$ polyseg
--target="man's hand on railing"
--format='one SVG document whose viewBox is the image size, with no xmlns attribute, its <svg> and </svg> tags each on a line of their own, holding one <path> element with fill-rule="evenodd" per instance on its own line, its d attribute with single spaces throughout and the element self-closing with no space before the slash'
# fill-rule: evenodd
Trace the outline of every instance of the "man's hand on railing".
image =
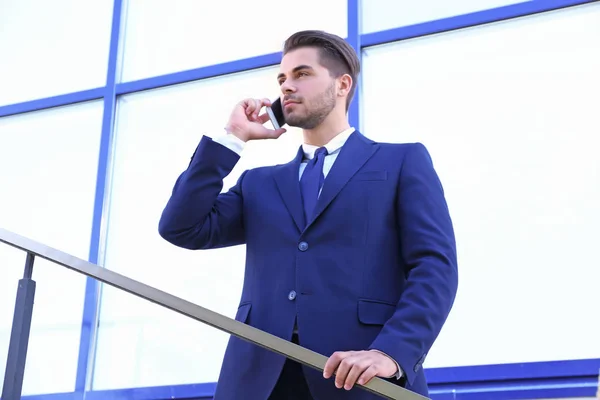
<svg viewBox="0 0 600 400">
<path fill-rule="evenodd" d="M 356 382 L 362 385 L 366 384 L 375 376 L 386 378 L 394 376 L 398 371 L 398 367 L 395 362 L 389 357 L 375 350 L 367 351 L 341 351 L 333 353 L 326 362 L 323 374 L 324 378 L 329 379 L 335 372 L 335 384 L 337 388 L 343 388 L 350 391 Z"/>
</svg>

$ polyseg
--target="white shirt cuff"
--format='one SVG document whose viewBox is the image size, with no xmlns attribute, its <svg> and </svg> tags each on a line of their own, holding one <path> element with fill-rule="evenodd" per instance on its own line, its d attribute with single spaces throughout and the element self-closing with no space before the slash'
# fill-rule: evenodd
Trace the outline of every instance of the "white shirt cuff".
<svg viewBox="0 0 600 400">
<path fill-rule="evenodd" d="M 235 152 L 239 155 L 241 155 L 246 143 L 233 134 L 223 134 L 213 138 L 214 141 L 226 147 Z"/>
</svg>

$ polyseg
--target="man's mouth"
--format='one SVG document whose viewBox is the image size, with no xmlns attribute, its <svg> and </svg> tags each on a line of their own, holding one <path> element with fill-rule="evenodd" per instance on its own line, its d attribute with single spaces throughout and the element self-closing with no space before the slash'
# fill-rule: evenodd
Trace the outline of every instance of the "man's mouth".
<svg viewBox="0 0 600 400">
<path fill-rule="evenodd" d="M 284 101 L 283 106 L 285 107 L 290 105 L 299 103 L 298 101 L 290 99 Z"/>
</svg>

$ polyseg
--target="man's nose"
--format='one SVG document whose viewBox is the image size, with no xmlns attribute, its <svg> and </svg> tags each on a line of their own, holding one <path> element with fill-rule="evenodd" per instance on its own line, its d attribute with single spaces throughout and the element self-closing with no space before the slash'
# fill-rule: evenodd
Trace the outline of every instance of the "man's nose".
<svg viewBox="0 0 600 400">
<path fill-rule="evenodd" d="M 282 93 L 286 94 L 290 93 L 294 93 L 296 90 L 296 88 L 288 81 L 283 82 L 280 87 Z"/>
</svg>

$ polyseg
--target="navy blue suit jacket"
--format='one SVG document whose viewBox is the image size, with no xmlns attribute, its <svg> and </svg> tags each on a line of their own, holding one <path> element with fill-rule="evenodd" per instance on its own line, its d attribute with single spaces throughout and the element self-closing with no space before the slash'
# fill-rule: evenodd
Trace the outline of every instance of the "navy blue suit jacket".
<svg viewBox="0 0 600 400">
<path fill-rule="evenodd" d="M 422 365 L 450 311 L 457 289 L 457 258 L 452 224 L 442 187 L 426 148 L 421 144 L 389 144 L 372 141 L 355 131 L 347 140 L 326 179 L 312 220 L 304 221 L 299 184 L 299 167 L 304 155 L 300 149 L 296 158 L 287 164 L 246 170 L 233 188 L 222 194 L 223 181 L 238 161 L 240 155 L 206 137 L 202 138 L 187 169 L 179 176 L 159 224 L 160 235 L 172 244 L 188 249 L 210 249 L 242 244 L 247 246 L 244 284 L 236 319 L 285 339 L 291 339 L 296 318 L 301 345 L 327 356 L 336 351 L 378 349 L 394 358 L 404 371 L 404 378 L 395 382 L 427 397 L 428 391 Z M 274 386 L 285 361 L 283 357 L 232 336 L 227 347 L 215 396 L 216 400 L 265 400 Z M 348 391 L 334 387 L 334 378 L 325 381 L 320 372 L 305 367 L 305 375 L 314 398 L 364 400 L 376 398 L 373 394 L 358 388 Z"/>
</svg>

